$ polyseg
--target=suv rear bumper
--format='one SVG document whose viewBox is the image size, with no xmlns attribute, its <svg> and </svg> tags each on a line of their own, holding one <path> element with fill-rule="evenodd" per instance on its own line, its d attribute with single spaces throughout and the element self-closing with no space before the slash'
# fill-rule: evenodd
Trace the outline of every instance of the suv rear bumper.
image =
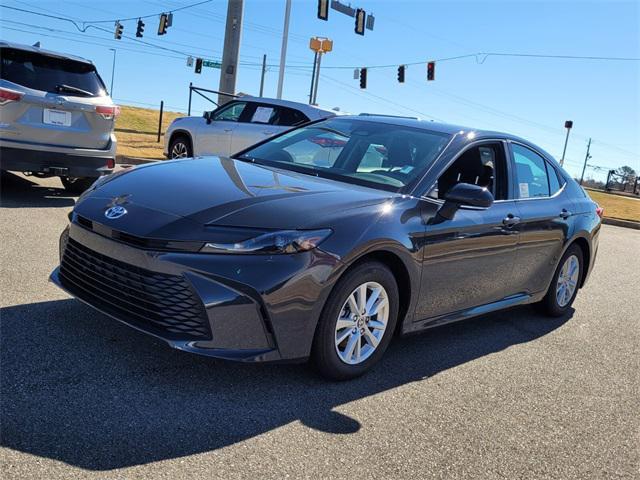
<svg viewBox="0 0 640 480">
<path fill-rule="evenodd" d="M 11 171 L 28 172 L 75 177 L 97 177 L 111 172 L 115 161 L 116 143 L 114 137 L 109 149 L 102 150 L 65 148 L 26 144 L 10 141 L 4 139 L 0 140 L 0 169 Z"/>
</svg>

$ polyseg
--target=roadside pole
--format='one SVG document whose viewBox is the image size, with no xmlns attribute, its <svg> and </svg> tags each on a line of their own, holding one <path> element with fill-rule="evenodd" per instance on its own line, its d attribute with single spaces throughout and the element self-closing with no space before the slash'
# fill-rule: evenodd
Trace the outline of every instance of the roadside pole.
<svg viewBox="0 0 640 480">
<path fill-rule="evenodd" d="M 280 59 L 279 72 L 278 84 L 277 89 L 277 98 L 280 99 L 282 98 L 282 93 L 285 67 L 287 47 L 290 16 L 291 4 L 291 0 L 286 0 L 285 15 Z"/>
<path fill-rule="evenodd" d="M 309 95 L 309 104 L 313 104 L 314 85 L 315 79 L 315 74 L 317 65 L 318 57 L 318 52 L 316 51 L 314 56 L 314 60 L 311 78 L 310 92 Z"/>
<path fill-rule="evenodd" d="M 259 97 L 263 96 L 264 85 L 266 70 L 266 63 L 267 55 L 265 54 L 264 53 L 263 58 L 261 76 L 261 81 L 260 86 Z"/>
<path fill-rule="evenodd" d="M 242 28 L 244 0 L 228 0 L 227 16 L 226 21 L 223 56 L 220 74 L 219 91 L 231 94 L 235 94 Z M 221 105 L 229 101 L 233 98 L 222 93 L 218 95 L 218 104 Z"/>
<path fill-rule="evenodd" d="M 567 131 L 564 147 L 561 160 L 560 161 L 560 166 L 564 166 L 563 165 L 565 159 L 565 155 L 567 147 L 570 132 L 573 125 L 573 121 L 569 120 L 565 122 L 565 127 Z"/>
<path fill-rule="evenodd" d="M 589 154 L 591 142 L 591 138 L 589 138 L 589 140 L 585 157 L 582 173 L 580 180 L 580 185 L 582 185 L 586 168 L 588 159 L 591 158 L 590 154 Z"/>
<path fill-rule="evenodd" d="M 109 50 L 113 51 L 112 70 L 111 81 L 110 88 L 110 92 L 109 94 L 113 100 L 113 92 L 114 78 L 116 59 L 116 54 L 117 50 L 114 48 L 110 48 Z"/>
<path fill-rule="evenodd" d="M 319 52 L 317 60 L 317 65 L 315 69 L 315 74 L 314 89 L 313 100 L 312 104 L 316 106 L 319 80 L 321 61 L 323 54 L 323 52 Z"/>
</svg>

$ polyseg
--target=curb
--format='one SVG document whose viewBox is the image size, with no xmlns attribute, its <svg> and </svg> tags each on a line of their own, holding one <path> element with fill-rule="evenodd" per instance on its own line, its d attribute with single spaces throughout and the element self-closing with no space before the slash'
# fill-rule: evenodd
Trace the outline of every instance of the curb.
<svg viewBox="0 0 640 480">
<path fill-rule="evenodd" d="M 640 222 L 605 217 L 602 219 L 602 223 L 616 226 L 635 229 L 640 230 Z"/>
</svg>

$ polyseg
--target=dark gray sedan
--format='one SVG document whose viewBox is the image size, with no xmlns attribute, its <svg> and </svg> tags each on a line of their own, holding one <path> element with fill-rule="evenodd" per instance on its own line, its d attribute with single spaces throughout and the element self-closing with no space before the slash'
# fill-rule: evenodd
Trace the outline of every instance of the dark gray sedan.
<svg viewBox="0 0 640 480">
<path fill-rule="evenodd" d="M 138 329 L 161 338 L 177 349 L 216 357 L 244 361 L 313 361 L 321 373 L 335 379 L 348 379 L 366 372 L 382 357 L 394 333 L 405 334 L 519 305 L 534 303 L 551 316 L 565 315 L 592 269 L 597 250 L 601 211 L 547 153 L 529 142 L 505 134 L 391 117 L 340 117 L 309 124 L 263 142 L 229 158 L 207 157 L 158 163 L 101 178 L 78 201 L 60 241 L 61 265 L 50 276 L 57 285 L 86 303 Z"/>
</svg>

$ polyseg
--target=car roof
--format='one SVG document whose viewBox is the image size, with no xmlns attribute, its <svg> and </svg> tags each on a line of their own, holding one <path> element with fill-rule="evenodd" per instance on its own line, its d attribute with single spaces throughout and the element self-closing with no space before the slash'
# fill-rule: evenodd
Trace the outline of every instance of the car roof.
<svg viewBox="0 0 640 480">
<path fill-rule="evenodd" d="M 258 97 L 248 95 L 237 98 L 237 100 L 246 100 L 254 102 L 261 102 L 278 106 L 290 107 L 301 111 L 306 114 L 310 114 L 315 117 L 319 118 L 320 117 L 332 116 L 337 115 L 335 111 L 325 109 L 304 103 L 280 99 L 277 99 L 265 97 Z"/>
<path fill-rule="evenodd" d="M 73 55 L 68 54 L 44 49 L 38 47 L 2 40 L 0 40 L 0 48 L 9 48 L 31 52 L 38 53 L 49 56 L 63 59 L 67 59 L 83 63 L 93 64 L 90 60 L 80 57 Z"/>
</svg>

